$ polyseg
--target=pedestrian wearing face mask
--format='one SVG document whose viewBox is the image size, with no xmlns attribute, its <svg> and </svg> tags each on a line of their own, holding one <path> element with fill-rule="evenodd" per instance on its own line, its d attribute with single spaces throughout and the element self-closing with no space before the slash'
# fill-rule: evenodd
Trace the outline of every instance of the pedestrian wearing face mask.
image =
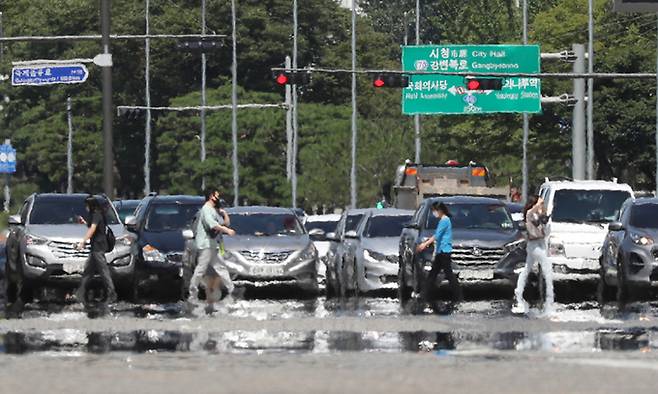
<svg viewBox="0 0 658 394">
<path fill-rule="evenodd" d="M 215 271 L 219 272 L 221 263 L 217 238 L 218 234 L 222 233 L 231 236 L 235 235 L 235 231 L 229 227 L 225 221 L 229 219 L 225 213 L 221 219 L 216 209 L 220 198 L 220 194 L 218 188 L 208 188 L 204 193 L 206 201 L 198 214 L 198 218 L 195 225 L 195 242 L 198 252 L 197 265 L 190 281 L 189 296 L 189 301 L 195 304 L 198 300 L 198 288 L 209 267 L 218 267 Z"/>
<path fill-rule="evenodd" d="M 458 302 L 462 301 L 463 297 L 462 290 L 457 277 L 452 270 L 452 262 L 451 258 L 452 248 L 452 225 L 448 208 L 443 202 L 434 202 L 431 208 L 432 214 L 439 219 L 435 234 L 424 242 L 418 245 L 417 250 L 419 253 L 425 250 L 432 244 L 434 244 L 434 257 L 431 270 L 427 277 L 423 290 L 422 296 L 426 301 L 435 285 L 436 279 L 440 271 L 444 271 L 449 283 L 454 301 Z"/>
</svg>

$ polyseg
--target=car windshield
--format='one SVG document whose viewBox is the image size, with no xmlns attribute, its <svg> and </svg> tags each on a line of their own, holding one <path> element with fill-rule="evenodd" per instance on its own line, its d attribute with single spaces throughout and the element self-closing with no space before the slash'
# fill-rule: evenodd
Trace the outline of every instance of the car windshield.
<svg viewBox="0 0 658 394">
<path fill-rule="evenodd" d="M 345 232 L 353 231 L 357 229 L 358 225 L 363 217 L 363 214 L 357 214 L 353 215 L 349 215 L 346 219 L 345 230 Z"/>
<path fill-rule="evenodd" d="M 239 235 L 273 236 L 278 235 L 300 235 L 305 233 L 296 215 L 292 213 L 288 214 L 273 214 L 265 213 L 259 214 L 256 213 L 252 214 L 230 214 L 231 226 L 236 232 Z"/>
<path fill-rule="evenodd" d="M 652 229 L 658 229 L 658 204 L 642 204 L 640 205 L 636 205 L 632 207 L 630 221 L 630 225 L 634 227 Z"/>
<path fill-rule="evenodd" d="M 451 214 L 452 227 L 455 229 L 475 229 L 498 230 L 508 231 L 513 229 L 513 222 L 507 210 L 503 205 L 491 204 L 449 204 L 448 208 Z M 427 228 L 432 229 L 436 229 L 439 220 L 429 211 L 427 221 Z"/>
<path fill-rule="evenodd" d="M 145 230 L 154 232 L 165 231 L 173 231 L 183 229 L 193 221 L 196 214 L 201 209 L 202 203 L 187 204 L 175 203 L 160 203 L 151 205 L 148 214 L 145 226 Z"/>
<path fill-rule="evenodd" d="M 630 192 L 624 191 L 602 190 L 558 190 L 555 194 L 553 206 L 552 217 L 552 222 L 587 223 L 608 223 L 613 221 L 617 218 L 622 205 L 630 196 Z"/>
<path fill-rule="evenodd" d="M 53 225 L 76 224 L 80 223 L 80 217 L 88 221 L 90 216 L 85 207 L 84 198 L 76 199 L 63 199 L 41 200 L 37 198 L 31 210 L 29 221 L 30 224 L 45 225 Z M 106 213 L 107 224 L 114 225 L 120 223 L 113 208 L 109 208 Z"/>
<path fill-rule="evenodd" d="M 318 229 L 322 230 L 326 233 L 330 233 L 335 231 L 337 226 L 337 222 L 335 221 L 310 221 L 312 222 L 307 221 L 305 225 L 307 231 L 312 231 L 310 230 Z"/>
<path fill-rule="evenodd" d="M 117 209 L 118 214 L 121 221 L 121 222 L 125 221 L 125 218 L 130 215 L 133 215 L 138 205 L 137 203 L 121 203 L 115 206 Z"/>
<path fill-rule="evenodd" d="M 367 238 L 392 237 L 399 237 L 403 229 L 403 225 L 411 220 L 411 215 L 407 216 L 379 216 L 371 217 L 368 222 L 363 235 Z"/>
</svg>

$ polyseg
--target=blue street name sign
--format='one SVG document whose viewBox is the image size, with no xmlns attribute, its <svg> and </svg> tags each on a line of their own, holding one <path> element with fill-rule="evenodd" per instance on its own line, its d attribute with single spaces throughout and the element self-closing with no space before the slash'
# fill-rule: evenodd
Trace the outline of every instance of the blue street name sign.
<svg viewBox="0 0 658 394">
<path fill-rule="evenodd" d="M 12 70 L 12 85 L 17 86 L 36 86 L 56 84 L 71 84 L 82 83 L 87 80 L 89 73 L 87 67 L 81 64 L 44 65 L 15 66 Z"/>
<path fill-rule="evenodd" d="M 7 144 L 2 144 L 0 147 L 0 173 L 16 173 L 16 151 L 11 145 Z"/>
</svg>

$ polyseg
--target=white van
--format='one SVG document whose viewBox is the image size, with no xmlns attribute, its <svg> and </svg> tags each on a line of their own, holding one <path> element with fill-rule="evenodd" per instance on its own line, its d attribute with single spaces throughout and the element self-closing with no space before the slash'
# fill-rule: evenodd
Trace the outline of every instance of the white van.
<svg viewBox="0 0 658 394">
<path fill-rule="evenodd" d="M 547 181 L 540 188 L 539 195 L 544 198 L 548 213 L 550 217 L 549 225 L 548 256 L 552 263 L 556 280 L 597 280 L 602 246 L 608 230 L 608 224 L 616 220 L 623 203 L 634 196 L 630 185 L 606 181 Z"/>
</svg>

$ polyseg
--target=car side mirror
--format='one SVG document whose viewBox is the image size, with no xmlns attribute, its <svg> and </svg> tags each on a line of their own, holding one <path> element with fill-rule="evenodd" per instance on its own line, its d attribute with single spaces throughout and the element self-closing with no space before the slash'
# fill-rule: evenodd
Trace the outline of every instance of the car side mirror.
<svg viewBox="0 0 658 394">
<path fill-rule="evenodd" d="M 20 215 L 10 215 L 8 219 L 8 224 L 11 225 L 20 225 L 22 224 L 21 217 Z"/>
<path fill-rule="evenodd" d="M 345 238 L 356 239 L 360 238 L 356 231 L 352 230 L 345 233 Z"/>
<path fill-rule="evenodd" d="M 611 231 L 620 231 L 624 230 L 623 224 L 620 222 L 613 222 L 609 224 L 608 229 Z"/>
<path fill-rule="evenodd" d="M 326 234 L 324 230 L 317 228 L 309 231 L 309 235 L 313 240 L 320 241 L 324 240 L 326 238 Z"/>
<path fill-rule="evenodd" d="M 133 215 L 129 215 L 124 219 L 124 223 L 127 229 L 132 230 L 130 231 L 135 230 L 135 229 L 137 225 L 137 217 Z"/>
<path fill-rule="evenodd" d="M 418 223 L 412 222 L 408 222 L 403 225 L 404 228 L 413 229 L 420 229 L 420 227 Z"/>
<path fill-rule="evenodd" d="M 194 234 L 192 230 L 190 229 L 186 229 L 182 230 L 182 235 L 184 239 L 189 240 L 193 239 L 194 238 Z"/>
</svg>

